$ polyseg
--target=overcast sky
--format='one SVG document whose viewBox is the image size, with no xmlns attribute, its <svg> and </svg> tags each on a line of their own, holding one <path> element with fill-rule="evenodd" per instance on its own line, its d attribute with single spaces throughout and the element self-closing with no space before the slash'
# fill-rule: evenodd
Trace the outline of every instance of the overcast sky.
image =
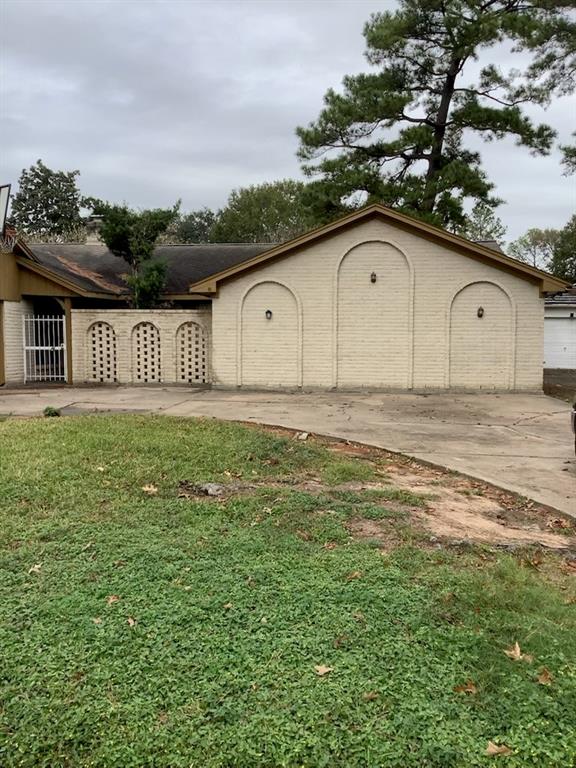
<svg viewBox="0 0 576 768">
<path fill-rule="evenodd" d="M 0 0 L 0 119 L 0 183 L 16 182 L 22 168 L 41 158 L 50 167 L 61 170 L 80 169 L 82 193 L 137 206 L 168 206 L 181 197 L 184 210 L 223 205 L 231 188 L 300 175 L 294 128 L 317 118 L 326 89 L 339 86 L 343 75 L 370 69 L 364 59 L 363 25 L 372 12 L 395 7 L 394 0 L 68 0 Z M 480 145 L 488 173 L 507 204 L 498 210 L 512 240 L 531 226 L 562 227 L 576 208 L 576 181 L 562 176 L 559 152 L 538 159 L 509 141 Z M 535 116 L 552 124 L 566 142 L 576 126 L 576 96 L 557 100 L 548 111 L 534 110 Z"/>
</svg>

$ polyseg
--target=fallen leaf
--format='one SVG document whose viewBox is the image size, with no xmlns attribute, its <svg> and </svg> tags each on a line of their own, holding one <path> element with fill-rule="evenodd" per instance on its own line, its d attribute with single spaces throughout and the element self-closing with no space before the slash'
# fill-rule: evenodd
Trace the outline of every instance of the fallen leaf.
<svg viewBox="0 0 576 768">
<path fill-rule="evenodd" d="M 508 657 L 515 661 L 519 661 L 520 660 L 524 661 L 529 662 L 533 661 L 533 656 L 528 654 L 524 654 L 522 653 L 518 642 L 514 642 L 516 643 L 508 649 L 505 649 L 504 652 Z"/>
<path fill-rule="evenodd" d="M 101 466 L 97 466 L 96 469 L 96 470 L 100 472 L 104 472 L 105 471 L 105 467 Z"/>
<path fill-rule="evenodd" d="M 324 549 L 329 550 L 333 550 L 337 547 L 337 543 L 333 541 L 329 541 L 331 542 L 326 542 L 323 546 Z"/>
<path fill-rule="evenodd" d="M 379 696 L 379 693 L 376 691 L 369 691 L 364 693 L 362 698 L 366 701 L 372 701 L 376 700 Z"/>
<path fill-rule="evenodd" d="M 233 603 L 229 602 L 223 605 L 224 610 L 225 609 L 231 609 L 233 607 Z"/>
<path fill-rule="evenodd" d="M 324 676 L 328 674 L 332 671 L 333 671 L 333 668 L 323 665 L 316 665 L 314 668 L 318 676 Z"/>
<path fill-rule="evenodd" d="M 29 574 L 32 573 L 39 573 L 41 569 L 42 565 L 42 563 L 38 563 L 32 566 L 31 566 L 28 572 Z"/>
<path fill-rule="evenodd" d="M 545 666 L 538 675 L 537 680 L 539 684 L 544 685 L 551 685 L 553 681 L 553 677 L 549 670 Z"/>
<path fill-rule="evenodd" d="M 355 570 L 357 571 L 353 571 L 346 576 L 346 581 L 348 582 L 362 577 L 362 573 L 363 572 Z"/>
<path fill-rule="evenodd" d="M 111 595 L 107 597 L 107 605 L 111 605 L 119 601 L 120 599 L 121 598 L 117 595 Z"/>
<path fill-rule="evenodd" d="M 531 567 L 537 570 L 543 562 L 543 558 L 540 554 L 536 554 L 531 558 L 523 558 L 522 563 L 526 566 Z"/>
<path fill-rule="evenodd" d="M 151 484 L 147 484 L 147 485 L 142 486 L 142 490 L 149 495 L 155 495 L 158 493 L 158 489 L 155 485 Z"/>
<path fill-rule="evenodd" d="M 92 620 L 94 624 L 98 624 L 97 625 L 102 623 L 102 621 L 101 617 L 93 617 Z"/>
<path fill-rule="evenodd" d="M 547 527 L 552 528 L 558 528 L 565 529 L 571 527 L 569 521 L 562 518 L 552 518 L 547 521 Z"/>
<path fill-rule="evenodd" d="M 489 740 L 486 750 L 486 754 L 490 756 L 503 755 L 508 755 L 512 754 L 512 749 L 505 745 L 497 745 L 493 742 Z"/>
<path fill-rule="evenodd" d="M 477 688 L 473 682 L 470 678 L 465 684 L 460 685 L 453 687 L 453 691 L 457 693 L 464 693 L 477 694 Z"/>
<path fill-rule="evenodd" d="M 132 617 L 128 617 L 127 622 L 129 626 L 133 628 L 136 624 L 137 623 L 135 619 Z"/>
</svg>

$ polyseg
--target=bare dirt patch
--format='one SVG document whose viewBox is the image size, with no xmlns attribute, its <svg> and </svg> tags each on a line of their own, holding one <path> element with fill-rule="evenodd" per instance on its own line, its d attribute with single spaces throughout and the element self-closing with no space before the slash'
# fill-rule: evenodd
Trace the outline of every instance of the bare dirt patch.
<svg viewBox="0 0 576 768">
<path fill-rule="evenodd" d="M 509 546 L 537 545 L 557 550 L 576 550 L 576 529 L 574 521 L 550 510 L 537 503 L 483 482 L 440 468 L 428 466 L 410 458 L 371 446 L 310 435 L 308 439 L 322 443 L 332 452 L 370 462 L 382 477 L 382 482 L 348 483 L 337 488 L 357 491 L 397 488 L 428 497 L 423 507 L 396 506 L 408 512 L 413 525 L 441 539 Z M 359 517 L 348 525 L 353 536 L 378 539 L 386 548 L 394 539 L 391 526 L 385 521 L 363 519 Z M 307 483 L 306 491 L 323 490 L 321 483 Z M 390 508 L 390 500 L 383 500 L 382 505 Z M 290 434 L 290 430 L 282 430 L 284 434 Z"/>
</svg>

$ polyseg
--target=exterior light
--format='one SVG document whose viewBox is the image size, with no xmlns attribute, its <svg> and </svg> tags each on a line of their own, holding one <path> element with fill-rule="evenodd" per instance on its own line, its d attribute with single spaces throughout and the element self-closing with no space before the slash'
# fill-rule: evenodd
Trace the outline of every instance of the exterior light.
<svg viewBox="0 0 576 768">
<path fill-rule="evenodd" d="M 371 283 L 376 283 L 377 277 L 376 273 L 374 272 L 372 272 L 370 277 Z"/>
<path fill-rule="evenodd" d="M 477 311 L 477 314 L 478 318 L 482 318 L 484 314 L 484 309 L 483 307 L 479 307 Z"/>
<path fill-rule="evenodd" d="M 267 320 L 271 320 L 272 318 L 273 312 L 269 309 L 268 308 L 265 312 L 265 316 Z"/>
</svg>

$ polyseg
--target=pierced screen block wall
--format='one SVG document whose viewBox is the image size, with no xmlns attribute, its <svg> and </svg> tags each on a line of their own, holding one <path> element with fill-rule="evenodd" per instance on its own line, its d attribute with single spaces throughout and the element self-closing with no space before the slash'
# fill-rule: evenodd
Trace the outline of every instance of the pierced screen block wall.
<svg viewBox="0 0 576 768">
<path fill-rule="evenodd" d="M 74 381 L 81 383 L 164 385 L 177 383 L 186 386 L 206 386 L 211 380 L 211 307 L 195 309 L 167 309 L 145 310 L 123 309 L 72 309 L 72 358 Z M 21 330 L 19 325 L 19 349 L 21 349 Z"/>
<path fill-rule="evenodd" d="M 203 328 L 196 322 L 186 322 L 179 327 L 176 338 L 177 376 L 179 382 L 195 384 L 206 383 L 207 379 L 207 345 L 206 338 Z"/>
<path fill-rule="evenodd" d="M 102 383 L 117 383 L 117 358 L 116 335 L 111 325 L 105 322 L 95 322 L 88 330 L 88 374 L 91 381 Z"/>
<path fill-rule="evenodd" d="M 158 328 L 150 322 L 142 322 L 135 326 L 132 333 L 133 379 L 135 383 L 159 383 L 161 379 L 161 361 L 160 336 Z"/>
</svg>

